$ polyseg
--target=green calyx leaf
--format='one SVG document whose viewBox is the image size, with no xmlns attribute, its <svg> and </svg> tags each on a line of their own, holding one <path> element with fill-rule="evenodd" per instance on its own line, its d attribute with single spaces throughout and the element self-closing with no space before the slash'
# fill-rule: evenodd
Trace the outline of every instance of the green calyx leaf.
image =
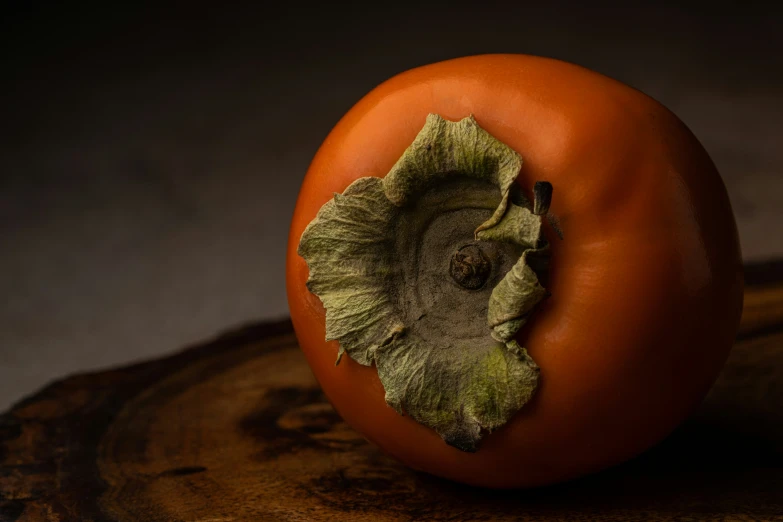
<svg viewBox="0 0 783 522">
<path fill-rule="evenodd" d="M 431 113 L 418 136 L 384 178 L 360 178 L 324 205 L 300 238 L 299 253 L 309 265 L 308 289 L 320 298 L 326 310 L 326 340 L 339 340 L 338 364 L 343 353 L 364 366 L 376 365 L 389 405 L 439 433 L 448 444 L 465 451 L 476 451 L 482 435 L 504 425 L 534 394 L 540 374 L 536 363 L 513 338 L 546 294 L 528 260 L 547 256 L 548 247 L 541 234 L 541 218 L 514 185 L 523 161 L 517 153 L 481 128 L 472 116 L 453 123 Z M 481 250 L 484 266 L 491 261 L 490 278 L 482 289 L 462 288 L 449 274 L 449 259 L 467 243 Z"/>
</svg>

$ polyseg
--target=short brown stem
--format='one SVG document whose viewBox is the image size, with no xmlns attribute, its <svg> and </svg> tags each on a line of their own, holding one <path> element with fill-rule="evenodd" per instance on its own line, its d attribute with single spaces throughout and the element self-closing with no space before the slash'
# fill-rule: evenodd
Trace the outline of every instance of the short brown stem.
<svg viewBox="0 0 783 522">
<path fill-rule="evenodd" d="M 492 268 L 492 264 L 480 247 L 476 244 L 470 244 L 460 248 L 453 256 L 450 263 L 450 275 L 458 284 L 467 289 L 473 290 L 481 288 L 486 282 L 490 275 Z"/>
</svg>

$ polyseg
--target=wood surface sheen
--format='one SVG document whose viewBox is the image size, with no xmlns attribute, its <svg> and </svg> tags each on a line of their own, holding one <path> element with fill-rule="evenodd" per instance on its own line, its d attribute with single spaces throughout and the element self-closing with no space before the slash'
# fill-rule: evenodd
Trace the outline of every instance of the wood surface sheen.
<svg viewBox="0 0 783 522">
<path fill-rule="evenodd" d="M 724 185 L 709 156 L 683 122 L 652 98 L 608 77 L 562 61 L 522 55 L 482 55 L 439 62 L 402 73 L 372 90 L 338 122 L 315 156 L 304 179 L 290 229 L 287 263 L 287 289 L 292 320 L 300 345 L 327 398 L 347 423 L 387 452 L 414 468 L 472 485 L 492 487 L 541 486 L 584 475 L 631 458 L 663 439 L 702 401 L 729 353 L 742 308 L 742 262 L 733 214 Z M 446 446 L 435 432 L 385 406 L 385 393 L 375 370 L 347 358 L 336 368 L 337 341 L 325 342 L 325 313 L 320 299 L 305 288 L 310 269 L 297 251 L 301 235 L 323 204 L 359 177 L 385 176 L 421 129 L 430 112 L 454 122 L 473 114 L 479 126 L 520 154 L 524 162 L 516 182 L 527 192 L 541 179 L 554 185 L 551 212 L 557 216 L 565 239 L 559 240 L 545 224 L 551 250 L 547 288 L 550 293 L 516 338 L 541 369 L 539 385 L 533 398 L 503 428 L 484 437 L 479 451 L 471 454 Z"/>
<path fill-rule="evenodd" d="M 591 520 L 768 521 L 783 519 L 783 263 L 747 267 L 744 315 L 737 341 L 722 374 L 698 412 L 658 446 L 631 461 L 598 474 L 556 486 L 522 491 L 483 489 L 461 485 L 413 471 L 386 456 L 348 427 L 328 404 L 298 348 L 289 322 L 250 326 L 172 356 L 114 370 L 71 377 L 55 383 L 0 416 L 0 521 L 238 522 L 243 521 L 406 521 Z"/>
</svg>

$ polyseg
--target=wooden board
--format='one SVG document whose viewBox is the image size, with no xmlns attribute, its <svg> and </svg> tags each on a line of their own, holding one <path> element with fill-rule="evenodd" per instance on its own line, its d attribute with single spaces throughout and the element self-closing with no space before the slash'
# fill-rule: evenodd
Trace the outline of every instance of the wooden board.
<svg viewBox="0 0 783 522">
<path fill-rule="evenodd" d="M 110 371 L 75 376 L 54 383 L 0 417 L 0 521 L 194 521 L 203 522 L 256 521 L 351 521 L 640 520 L 719 521 L 783 520 L 783 264 L 775 263 L 747 268 L 748 283 L 741 331 L 727 366 L 699 412 L 661 444 L 635 460 L 602 473 L 558 486 L 526 491 L 494 491 L 471 488 L 411 471 L 379 452 L 342 422 L 325 400 L 300 353 L 289 322 L 250 326 L 169 357 Z"/>
</svg>

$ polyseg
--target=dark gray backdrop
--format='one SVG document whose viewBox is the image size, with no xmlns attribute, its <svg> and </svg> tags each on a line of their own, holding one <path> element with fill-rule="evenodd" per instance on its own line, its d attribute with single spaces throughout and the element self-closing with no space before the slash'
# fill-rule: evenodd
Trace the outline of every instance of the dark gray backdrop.
<svg viewBox="0 0 783 522">
<path fill-rule="evenodd" d="M 579 63 L 637 87 L 663 102 L 690 126 L 716 161 L 730 193 L 748 261 L 783 256 L 783 65 L 780 58 L 782 18 L 771 7 L 740 3 L 707 9 L 650 5 L 620 8 L 522 2 L 474 2 L 472 6 L 338 7 L 331 5 L 281 12 L 256 8 L 197 10 L 185 3 L 160 8 L 19 4 L 2 14 L 2 49 L 0 189 L 0 409 L 58 376 L 164 354 L 244 322 L 285 316 L 284 254 L 287 229 L 299 185 L 312 155 L 334 123 L 361 96 L 388 77 L 412 67 L 467 54 L 514 52 L 544 55 Z"/>
</svg>

